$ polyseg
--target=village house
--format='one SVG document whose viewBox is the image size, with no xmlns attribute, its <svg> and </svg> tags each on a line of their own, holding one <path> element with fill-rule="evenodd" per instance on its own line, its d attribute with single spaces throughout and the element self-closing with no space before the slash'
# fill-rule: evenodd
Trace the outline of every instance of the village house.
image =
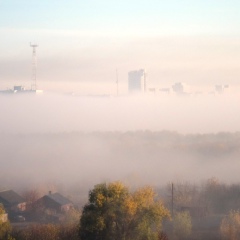
<svg viewBox="0 0 240 240">
<path fill-rule="evenodd" d="M 24 212 L 26 209 L 26 201 L 22 197 L 12 190 L 8 190 L 4 191 L 1 191 L 0 194 L 0 202 L 4 207 L 7 212 L 16 213 Z"/>
<path fill-rule="evenodd" d="M 52 193 L 50 190 L 49 194 L 48 194 L 37 200 L 38 205 L 39 204 L 46 209 L 47 209 L 53 213 L 66 213 L 69 209 L 73 208 L 73 204 L 70 200 L 63 196 L 59 193 Z"/>
<path fill-rule="evenodd" d="M 37 211 L 36 219 L 46 222 L 61 222 L 65 220 L 66 214 L 69 210 L 73 208 L 73 204 L 70 200 L 63 196 L 59 193 L 52 193 L 50 190 L 49 194 L 46 195 L 37 200 L 34 204 L 36 207 Z"/>
</svg>

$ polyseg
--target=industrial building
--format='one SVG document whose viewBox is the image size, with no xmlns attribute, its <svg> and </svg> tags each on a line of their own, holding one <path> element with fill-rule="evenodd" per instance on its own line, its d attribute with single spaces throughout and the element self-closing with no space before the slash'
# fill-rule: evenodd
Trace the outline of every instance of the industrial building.
<svg viewBox="0 0 240 240">
<path fill-rule="evenodd" d="M 128 89 L 129 93 L 145 93 L 147 88 L 146 79 L 146 73 L 144 69 L 139 69 L 141 70 L 132 71 L 128 72 Z"/>
</svg>

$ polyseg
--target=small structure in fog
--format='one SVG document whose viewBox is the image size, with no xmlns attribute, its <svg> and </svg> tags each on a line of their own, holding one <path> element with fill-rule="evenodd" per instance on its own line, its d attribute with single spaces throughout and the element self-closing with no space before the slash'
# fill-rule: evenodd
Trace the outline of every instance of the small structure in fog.
<svg viewBox="0 0 240 240">
<path fill-rule="evenodd" d="M 190 94 L 189 90 L 189 86 L 187 84 L 180 82 L 178 82 L 173 85 L 172 86 L 173 91 L 177 94 L 180 95 L 186 95 Z"/>
<path fill-rule="evenodd" d="M 27 89 L 23 86 L 21 85 L 17 85 L 12 88 L 14 89 L 0 90 L 0 94 L 17 94 L 21 93 L 19 94 L 26 93 L 34 93 L 36 94 L 43 93 L 43 90 L 31 89 Z"/>
<path fill-rule="evenodd" d="M 160 88 L 159 91 L 160 93 L 169 94 L 171 93 L 171 89 L 169 88 Z"/>
<path fill-rule="evenodd" d="M 14 89 L 12 90 L 17 91 L 24 91 L 26 89 L 22 86 L 14 86 Z"/>
<path fill-rule="evenodd" d="M 215 91 L 219 94 L 220 94 L 224 93 L 225 89 L 229 88 L 229 85 L 215 85 Z"/>
</svg>

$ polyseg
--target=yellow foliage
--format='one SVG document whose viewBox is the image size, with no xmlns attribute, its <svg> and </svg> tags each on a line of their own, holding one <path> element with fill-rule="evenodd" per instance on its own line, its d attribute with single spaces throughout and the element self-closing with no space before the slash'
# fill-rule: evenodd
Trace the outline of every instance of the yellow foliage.
<svg viewBox="0 0 240 240">
<path fill-rule="evenodd" d="M 2 204 L 0 202 L 0 214 L 4 214 L 5 212 L 5 210 Z"/>
<path fill-rule="evenodd" d="M 124 204 L 124 208 L 127 214 L 130 214 L 128 215 L 132 216 L 136 213 L 138 205 L 137 204 L 134 200 L 132 196 L 129 196 L 129 197 L 125 199 Z"/>
<path fill-rule="evenodd" d="M 96 205 L 100 207 L 102 207 L 103 203 L 104 203 L 106 198 L 102 193 L 98 193 L 96 197 Z"/>
<path fill-rule="evenodd" d="M 108 187 L 108 188 L 110 192 L 111 194 L 112 192 L 112 197 L 113 195 L 115 199 L 119 199 L 122 195 L 123 193 L 127 191 L 127 190 L 126 186 L 122 183 L 118 181 L 116 182 L 110 183 Z"/>
<path fill-rule="evenodd" d="M 142 188 L 136 191 L 133 195 L 135 201 L 138 205 L 140 207 L 147 207 L 154 203 L 154 199 L 155 195 L 153 188 L 149 187 L 145 187 L 143 188 Z"/>
</svg>

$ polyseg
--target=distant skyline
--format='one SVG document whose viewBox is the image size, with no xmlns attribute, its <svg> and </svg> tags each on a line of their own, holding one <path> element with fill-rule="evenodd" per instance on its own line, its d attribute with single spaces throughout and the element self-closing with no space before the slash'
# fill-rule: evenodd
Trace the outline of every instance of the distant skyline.
<svg viewBox="0 0 240 240">
<path fill-rule="evenodd" d="M 238 85 L 240 77 L 240 2 L 235 0 L 201 0 L 196 1 L 188 0 L 179 1 L 175 0 L 165 1 L 154 0 L 124 1 L 126 0 L 116 2 L 108 0 L 98 1 L 94 0 L 84 1 L 71 0 L 67 1 L 61 0 L 43 1 L 27 0 L 23 1 L 11 0 L 0 0 L 0 32 L 1 38 L 0 53 L 0 88 L 10 87 L 14 84 L 27 84 L 31 79 L 31 50 L 29 46 L 29 42 L 37 43 L 38 68 L 37 80 L 39 88 L 60 89 L 69 89 L 78 87 L 87 91 L 112 93 L 116 90 L 114 84 L 116 67 L 119 73 L 120 92 L 126 91 L 127 79 L 127 71 L 144 68 L 148 71 L 148 79 L 152 85 L 160 86 L 171 85 L 175 82 L 182 81 L 192 84 L 208 85 L 221 84 Z"/>
</svg>

